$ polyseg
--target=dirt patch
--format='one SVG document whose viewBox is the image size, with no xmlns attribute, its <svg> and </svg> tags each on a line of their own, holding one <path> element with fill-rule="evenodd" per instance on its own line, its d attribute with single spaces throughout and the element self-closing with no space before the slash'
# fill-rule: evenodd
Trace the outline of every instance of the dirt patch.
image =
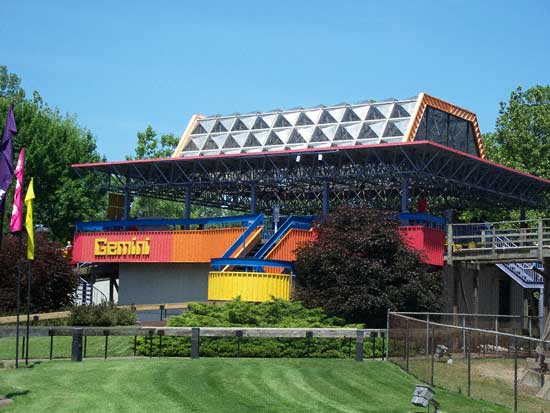
<svg viewBox="0 0 550 413">
<path fill-rule="evenodd" d="M 514 370 L 513 365 L 509 366 L 503 363 L 491 363 L 493 362 L 476 363 L 472 362 L 472 374 L 479 377 L 483 378 L 487 378 L 503 380 L 504 382 L 513 386 L 514 378 Z"/>
<path fill-rule="evenodd" d="M 0 408 L 3 408 L 9 405 L 14 401 L 8 398 L 5 398 L 0 396 Z"/>
</svg>

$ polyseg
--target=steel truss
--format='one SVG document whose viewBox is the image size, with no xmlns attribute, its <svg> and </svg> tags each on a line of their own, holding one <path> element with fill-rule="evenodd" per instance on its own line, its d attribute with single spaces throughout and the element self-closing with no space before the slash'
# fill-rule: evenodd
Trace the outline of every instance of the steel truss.
<svg viewBox="0 0 550 413">
<path fill-rule="evenodd" d="M 186 191 L 190 191 L 193 204 L 228 208 L 245 211 L 250 209 L 252 188 L 256 194 L 257 211 L 269 212 L 274 205 L 280 205 L 284 213 L 310 213 L 321 211 L 324 183 L 328 182 L 330 190 L 329 199 L 331 206 L 342 204 L 361 204 L 379 208 L 398 209 L 404 180 L 408 183 L 409 201 L 422 196 L 437 203 L 439 209 L 472 207 L 493 208 L 543 208 L 547 206 L 550 182 L 428 141 L 296 151 L 290 151 L 233 156 L 181 158 L 73 165 L 78 176 L 94 175 L 101 188 L 115 192 L 184 202 Z"/>
</svg>

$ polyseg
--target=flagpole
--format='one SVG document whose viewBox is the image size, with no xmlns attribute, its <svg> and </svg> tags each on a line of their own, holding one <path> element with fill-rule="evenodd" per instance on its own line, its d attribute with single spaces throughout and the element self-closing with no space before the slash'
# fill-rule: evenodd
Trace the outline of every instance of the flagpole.
<svg viewBox="0 0 550 413">
<path fill-rule="evenodd" d="M 20 324 L 20 311 L 21 303 L 20 294 L 21 286 L 21 282 L 22 262 L 23 264 L 22 255 L 23 250 L 22 245 L 22 236 L 21 231 L 18 232 L 19 246 L 19 251 L 17 263 L 17 269 L 16 292 L 17 299 L 16 310 L 16 350 L 15 367 L 18 368 L 19 366 L 19 346 Z"/>
<path fill-rule="evenodd" d="M 30 326 L 30 308 L 31 294 L 32 272 L 32 261 L 28 259 L 27 287 L 27 296 L 26 311 L 27 315 L 26 326 L 26 336 L 25 359 L 25 364 L 28 365 L 29 351 L 30 344 L 29 340 Z"/>
</svg>

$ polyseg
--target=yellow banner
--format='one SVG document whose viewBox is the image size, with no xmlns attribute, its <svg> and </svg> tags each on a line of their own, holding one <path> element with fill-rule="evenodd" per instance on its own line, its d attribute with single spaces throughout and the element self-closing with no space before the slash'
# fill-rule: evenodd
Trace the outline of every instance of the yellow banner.
<svg viewBox="0 0 550 413">
<path fill-rule="evenodd" d="M 33 216 L 33 212 L 32 203 L 35 197 L 33 185 L 33 178 L 31 178 L 28 187 L 25 197 L 26 213 L 25 225 L 28 236 L 27 247 L 27 258 L 30 260 L 34 260 L 34 235 Z"/>
</svg>

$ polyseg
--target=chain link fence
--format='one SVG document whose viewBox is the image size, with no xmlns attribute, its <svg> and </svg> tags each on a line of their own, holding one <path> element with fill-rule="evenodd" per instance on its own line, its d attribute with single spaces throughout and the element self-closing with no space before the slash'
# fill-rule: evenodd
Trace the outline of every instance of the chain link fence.
<svg viewBox="0 0 550 413">
<path fill-rule="evenodd" d="M 550 397 L 548 386 L 543 387 L 545 378 L 550 383 L 550 375 L 545 375 L 535 370 L 538 366 L 536 360 L 536 348 L 539 343 L 550 347 L 550 342 L 543 342 L 537 338 L 517 335 L 524 330 L 521 321 L 514 317 L 497 317 L 498 332 L 486 328 L 495 325 L 495 316 L 467 316 L 443 314 L 395 313 L 389 312 L 388 317 L 388 359 L 424 382 L 475 398 L 490 401 L 507 407 L 516 412 L 550 413 L 550 400 L 543 397 Z"/>
</svg>

